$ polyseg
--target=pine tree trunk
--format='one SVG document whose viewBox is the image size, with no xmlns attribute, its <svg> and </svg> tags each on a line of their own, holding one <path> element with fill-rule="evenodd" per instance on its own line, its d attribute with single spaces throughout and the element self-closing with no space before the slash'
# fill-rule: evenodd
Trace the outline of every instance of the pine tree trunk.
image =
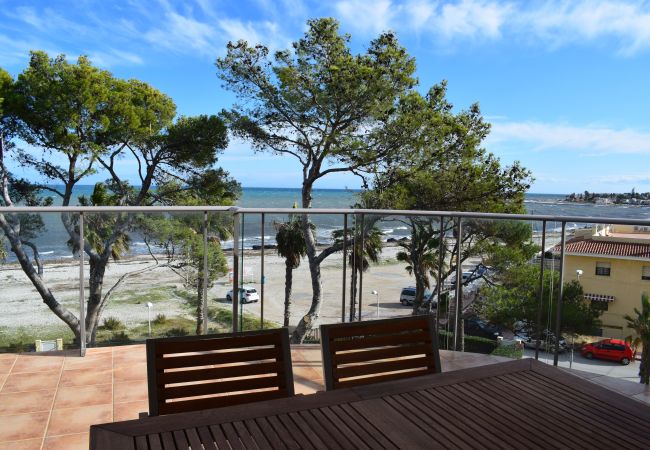
<svg viewBox="0 0 650 450">
<path fill-rule="evenodd" d="M 288 327 L 290 320 L 290 312 L 292 289 L 292 280 L 293 268 L 289 260 L 287 258 L 286 262 L 285 275 L 285 288 L 284 311 L 284 317 L 283 326 Z"/>
<path fill-rule="evenodd" d="M 650 342 L 642 342 L 643 350 L 639 372 L 640 378 L 640 383 L 648 385 L 650 384 Z"/>
</svg>

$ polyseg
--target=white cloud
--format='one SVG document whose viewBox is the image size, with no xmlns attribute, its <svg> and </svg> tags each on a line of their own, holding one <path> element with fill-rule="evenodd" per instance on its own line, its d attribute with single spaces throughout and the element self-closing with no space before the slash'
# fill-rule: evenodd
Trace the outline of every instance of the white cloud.
<svg viewBox="0 0 650 450">
<path fill-rule="evenodd" d="M 529 149 L 534 151 L 553 150 L 562 150 L 577 151 L 594 155 L 621 154 L 643 154 L 650 155 L 650 132 L 627 129 L 619 130 L 596 126 L 590 126 L 580 127 L 563 124 L 556 124 L 537 122 L 497 122 L 492 124 L 492 131 L 489 138 L 489 144 L 506 144 L 510 147 L 523 145 L 522 149 Z"/>
<path fill-rule="evenodd" d="M 136 54 L 114 49 L 107 51 L 98 51 L 92 52 L 88 55 L 90 59 L 95 65 L 107 68 L 115 66 L 134 65 L 140 65 L 144 62 L 141 57 Z"/>
<path fill-rule="evenodd" d="M 386 0 L 371 2 L 360 0 L 342 0 L 335 3 L 333 10 L 348 28 L 366 34 L 395 29 L 405 34 L 414 33 L 429 35 L 438 45 L 445 46 L 452 42 L 467 40 L 478 42 L 507 38 L 512 42 L 523 42 L 553 49 L 570 44 L 583 44 L 606 39 L 612 40 L 618 53 L 628 56 L 650 48 L 650 0 L 627 2 L 623 0 L 554 0 L 538 1 L 454 0 L 445 2 L 437 0 L 408 0 L 401 2 Z"/>
<path fill-rule="evenodd" d="M 346 0 L 335 3 L 335 10 L 337 14 L 344 22 L 365 33 L 376 33 L 388 30 L 395 16 L 403 10 L 400 6 L 396 6 L 389 0 L 368 1 L 362 0 Z"/>
<path fill-rule="evenodd" d="M 183 16 L 173 11 L 169 11 L 165 14 L 164 27 L 152 29 L 144 34 L 144 38 L 151 43 L 158 46 L 183 53 L 186 52 L 199 52 L 200 54 L 215 55 L 216 51 L 217 30 L 208 24 L 189 17 Z"/>
</svg>

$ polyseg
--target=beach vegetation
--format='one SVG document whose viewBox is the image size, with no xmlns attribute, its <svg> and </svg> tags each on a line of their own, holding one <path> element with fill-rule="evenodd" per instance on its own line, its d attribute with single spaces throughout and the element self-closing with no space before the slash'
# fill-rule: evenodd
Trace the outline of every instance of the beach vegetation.
<svg viewBox="0 0 650 450">
<path fill-rule="evenodd" d="M 284 303 L 283 326 L 289 326 L 291 310 L 291 303 L 293 276 L 293 271 L 299 267 L 302 259 L 306 256 L 307 249 L 302 229 L 302 221 L 297 215 L 290 215 L 288 221 L 275 223 L 276 232 L 277 252 L 285 261 L 285 290 Z"/>
<path fill-rule="evenodd" d="M 634 308 L 634 315 L 625 315 L 624 319 L 627 321 L 627 327 L 633 330 L 638 340 L 638 344 L 642 347 L 641 361 L 639 367 L 639 375 L 640 383 L 648 385 L 650 382 L 650 299 L 647 293 L 643 292 L 641 299 L 641 309 Z M 628 340 L 633 340 L 633 336 L 629 336 Z"/>
<path fill-rule="evenodd" d="M 15 205 L 40 206 L 52 203 L 53 195 L 61 206 L 70 206 L 76 201 L 89 206 L 135 206 L 191 204 L 231 204 L 240 194 L 239 184 L 222 169 L 215 167 L 219 154 L 227 147 L 228 137 L 224 122 L 215 115 L 176 116 L 176 106 L 171 98 L 145 82 L 117 78 L 107 71 L 94 67 L 85 55 L 71 63 L 63 54 L 52 58 L 43 51 L 31 52 L 28 66 L 14 79 L 0 69 L 0 96 L 3 100 L 0 120 L 0 205 L 10 207 Z M 61 213 L 61 221 L 67 232 L 69 245 L 75 253 L 85 252 L 90 269 L 85 323 L 81 323 L 76 314 L 62 303 L 54 288 L 47 283 L 37 246 L 31 241 L 31 237 L 46 230 L 35 216 L 0 214 L 0 228 L 19 264 L 48 308 L 70 328 L 78 341 L 85 326 L 86 344 L 95 345 L 102 313 L 118 288 L 132 275 L 157 268 L 156 264 L 120 277 L 113 286 L 104 286 L 105 273 L 110 261 L 120 258 L 128 248 L 128 232 L 137 230 L 138 215 L 97 213 L 85 217 L 85 242 L 80 248 L 79 214 Z M 33 182 L 17 179 L 6 169 L 5 158 L 11 158 L 22 166 L 39 174 L 40 180 Z M 73 199 L 74 188 L 97 174 L 106 175 L 106 181 L 96 184 L 92 196 Z M 132 165 L 119 164 L 125 156 L 133 159 L 140 183 L 137 187 L 128 182 Z M 14 143 L 16 137 L 27 143 L 26 148 L 18 148 Z M 193 241 L 185 243 L 185 249 L 202 247 Z"/>
</svg>

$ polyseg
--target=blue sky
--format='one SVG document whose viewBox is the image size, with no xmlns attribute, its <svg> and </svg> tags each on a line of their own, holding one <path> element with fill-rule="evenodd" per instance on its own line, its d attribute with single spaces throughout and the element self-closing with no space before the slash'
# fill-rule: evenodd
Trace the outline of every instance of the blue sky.
<svg viewBox="0 0 650 450">
<path fill-rule="evenodd" d="M 381 30 L 395 30 L 402 44 L 416 57 L 422 90 L 445 78 L 449 83 L 449 99 L 460 109 L 478 101 L 493 130 L 485 145 L 506 164 L 519 159 L 536 177 L 531 193 L 565 193 L 587 189 L 596 192 L 650 191 L 650 1 L 591 0 L 505 1 L 479 0 L 441 1 L 432 0 L 392 1 L 345 0 L 326 2 L 296 0 L 194 1 L 38 1 L 0 0 L 0 66 L 16 76 L 26 65 L 29 49 L 41 49 L 53 54 L 65 53 L 72 59 L 84 53 L 97 65 L 110 70 L 119 77 L 143 79 L 173 97 L 181 114 L 216 113 L 234 101 L 220 86 L 214 63 L 230 39 L 264 43 L 274 49 L 285 48 L 303 33 L 307 18 L 329 16 L 339 18 L 343 31 L 352 34 L 354 48 L 360 52 Z M 253 153 L 245 142 L 232 141 L 219 163 L 246 186 L 299 187 L 300 169 L 290 158 Z M 317 187 L 326 188 L 358 187 L 359 183 L 352 175 L 326 177 Z"/>
</svg>

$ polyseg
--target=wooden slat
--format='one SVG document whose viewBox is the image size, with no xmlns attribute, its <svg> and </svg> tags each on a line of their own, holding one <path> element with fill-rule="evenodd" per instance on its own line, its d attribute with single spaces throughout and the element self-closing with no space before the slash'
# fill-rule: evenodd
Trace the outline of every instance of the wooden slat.
<svg viewBox="0 0 650 450">
<path fill-rule="evenodd" d="M 156 359 L 156 368 L 161 369 L 182 368 L 204 366 L 243 362 L 250 361 L 257 361 L 273 359 L 280 359 L 282 355 L 280 349 L 275 347 L 263 348 L 201 354 L 188 356 L 170 357 L 163 358 L 158 356 Z"/>
<path fill-rule="evenodd" d="M 252 436 L 252 435 L 242 421 L 233 421 L 232 424 L 240 440 L 246 449 L 256 450 L 259 448 Z"/>
<path fill-rule="evenodd" d="M 135 438 L 136 450 L 149 450 L 149 447 L 146 436 L 138 436 Z"/>
<path fill-rule="evenodd" d="M 229 445 L 228 440 L 223 432 L 223 431 L 219 425 L 214 425 L 209 427 L 210 430 L 213 437 L 214 441 L 220 450 L 230 450 L 231 448 L 230 443 Z"/>
<path fill-rule="evenodd" d="M 429 323 L 428 316 L 410 316 L 404 318 L 347 323 L 332 325 L 323 325 L 323 327 L 329 327 L 329 337 L 332 339 L 359 336 L 366 336 L 398 333 L 403 331 L 424 330 L 428 329 Z"/>
<path fill-rule="evenodd" d="M 337 379 L 347 378 L 380 373 L 393 372 L 403 370 L 429 367 L 431 363 L 430 359 L 426 357 L 419 357 L 417 358 L 411 358 L 382 362 L 363 364 L 346 367 L 334 367 L 333 370 L 334 377 Z"/>
<path fill-rule="evenodd" d="M 281 341 L 281 329 L 276 329 L 271 331 L 249 335 L 243 334 L 228 335 L 198 336 L 184 338 L 161 339 L 156 341 L 156 352 L 157 356 L 167 354 L 171 354 L 217 350 L 262 346 L 279 345 Z"/>
<path fill-rule="evenodd" d="M 300 429 L 306 438 L 316 449 L 321 450 L 325 450 L 329 448 L 325 444 L 321 439 L 318 434 L 305 420 L 300 414 L 293 412 L 288 415 Z"/>
<path fill-rule="evenodd" d="M 228 441 L 228 442 L 233 450 L 246 450 L 246 448 L 241 441 L 231 422 L 222 424 L 222 428 Z"/>
<path fill-rule="evenodd" d="M 280 389 L 260 392 L 255 392 L 198 399 L 172 402 L 160 405 L 160 414 L 173 414 L 183 412 L 205 409 L 217 408 L 248 403 L 275 399 L 280 398 L 287 397 L 286 391 Z"/>
<path fill-rule="evenodd" d="M 255 363 L 248 363 L 235 366 L 229 366 L 214 368 L 187 370 L 162 373 L 158 378 L 157 382 L 158 386 L 169 384 L 190 382 L 214 379 L 219 379 L 250 376 L 273 373 L 283 373 L 283 367 L 280 362 L 272 361 L 273 362 Z"/>
<path fill-rule="evenodd" d="M 176 447 L 173 436 L 170 432 L 164 432 L 160 434 L 164 450 L 172 450 L 176 448 Z"/>
<path fill-rule="evenodd" d="M 299 445 L 301 449 L 309 450 L 313 450 L 315 448 L 312 444 L 311 440 L 307 437 L 309 434 L 305 435 L 302 430 L 292 419 L 288 414 L 282 414 L 275 416 L 281 423 L 284 427 L 293 437 L 296 441 L 300 443 Z"/>
<path fill-rule="evenodd" d="M 254 439 L 257 445 L 260 449 L 264 449 L 271 448 L 271 445 L 257 424 L 254 420 L 246 420 L 245 423 L 247 428 L 250 432 Z"/>
<path fill-rule="evenodd" d="M 355 378 L 334 381 L 334 388 L 349 388 L 359 386 L 403 379 L 408 379 L 414 377 L 433 374 L 437 371 L 433 369 L 422 369 L 406 372 L 399 372 L 395 373 L 364 377 L 365 378 Z"/>
<path fill-rule="evenodd" d="M 347 449 L 354 448 L 350 442 L 347 437 L 340 433 L 336 427 L 330 422 L 319 408 L 315 408 L 309 411 L 314 418 L 324 429 L 329 436 L 330 441 L 335 441 L 340 448 Z"/>
<path fill-rule="evenodd" d="M 414 330 L 414 332 L 386 335 L 370 336 L 366 336 L 362 338 L 343 340 L 333 340 L 330 344 L 331 350 L 335 352 L 358 349 L 360 348 L 360 340 L 363 340 L 362 348 L 367 348 L 414 343 L 422 343 L 431 344 L 429 332 Z"/>
<path fill-rule="evenodd" d="M 468 439 L 457 425 L 451 421 L 441 409 L 437 408 L 433 409 L 427 408 L 418 402 L 409 402 L 407 398 L 398 395 L 387 397 L 384 400 L 396 410 L 405 412 L 412 421 L 431 437 L 432 441 L 431 447 L 469 450 L 474 447 L 463 439 Z"/>
<path fill-rule="evenodd" d="M 373 448 L 380 448 L 393 450 L 397 450 L 397 447 L 388 440 L 384 435 L 362 416 L 355 413 L 355 412 L 349 404 L 344 404 L 340 405 L 336 405 L 331 407 L 339 416 L 344 421 L 351 424 L 355 429 L 361 439 L 368 443 Z"/>
<path fill-rule="evenodd" d="M 338 450 L 343 448 L 330 434 L 322 425 L 313 415 L 309 410 L 296 412 L 290 414 L 295 414 L 305 421 L 310 428 L 319 438 L 323 442 L 327 443 L 327 447 L 331 449 Z"/>
<path fill-rule="evenodd" d="M 163 450 L 163 447 L 160 438 L 161 437 L 157 434 L 151 434 L 147 436 L 147 437 L 149 444 L 149 448 L 152 450 Z"/>
<path fill-rule="evenodd" d="M 241 379 L 237 379 L 226 381 L 174 386 L 173 387 L 159 388 L 159 397 L 169 399 L 194 397 L 198 396 L 242 391 L 267 388 L 280 386 L 284 381 L 282 377 L 276 375 L 270 376 Z"/>
<path fill-rule="evenodd" d="M 266 417 L 270 425 L 271 425 L 288 449 L 293 449 L 297 450 L 301 448 L 300 444 L 292 433 L 283 426 L 276 415 Z"/>
<path fill-rule="evenodd" d="M 219 450 L 211 434 L 209 429 L 206 427 L 198 427 L 197 429 L 202 445 L 205 450 Z"/>
<path fill-rule="evenodd" d="M 337 353 L 333 355 L 333 360 L 336 365 L 361 362 L 417 355 L 431 355 L 433 351 L 431 345 L 421 344 L 419 345 L 403 345 L 385 348 L 343 353 Z"/>
<path fill-rule="evenodd" d="M 286 449 L 288 445 L 284 444 L 274 429 L 269 423 L 267 417 L 261 417 L 255 420 L 257 424 L 271 444 L 271 448 L 276 449 Z"/>
<path fill-rule="evenodd" d="M 195 428 L 190 428 L 185 430 L 186 432 L 186 436 L 190 445 L 192 449 L 192 450 L 197 449 L 202 449 L 202 445 L 197 431 Z"/>
<path fill-rule="evenodd" d="M 189 444 L 186 437 L 184 430 L 177 430 L 172 433 L 174 438 L 175 443 L 178 450 L 190 450 L 189 448 Z"/>
<path fill-rule="evenodd" d="M 342 433 L 355 449 L 371 449 L 368 445 L 360 439 L 355 430 L 352 429 L 346 425 L 336 413 L 332 409 L 328 407 L 320 408 L 320 410 L 327 419 Z"/>
</svg>

